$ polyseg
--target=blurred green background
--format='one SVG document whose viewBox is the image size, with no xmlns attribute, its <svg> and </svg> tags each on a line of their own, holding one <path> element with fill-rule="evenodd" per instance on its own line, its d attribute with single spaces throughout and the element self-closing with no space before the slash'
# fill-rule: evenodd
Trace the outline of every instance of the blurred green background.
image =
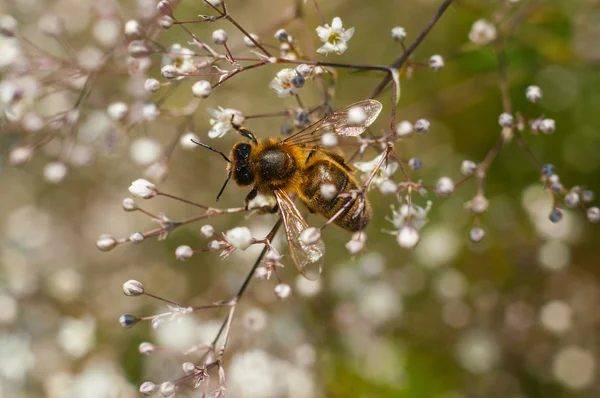
<svg viewBox="0 0 600 398">
<path fill-rule="evenodd" d="M 466 182 L 449 198 L 416 198 L 417 205 L 434 201 L 419 246 L 412 252 L 400 248 L 389 233 L 392 199 L 375 189 L 368 193 L 374 209 L 365 255 L 351 256 L 344 247 L 351 235 L 338 229 L 326 229 L 327 265 L 317 286 L 301 280 L 280 241 L 285 266 L 279 274 L 295 291 L 289 299 L 279 302 L 273 293 L 274 281 L 253 280 L 237 311 L 225 360 L 231 397 L 292 397 L 531 398 L 596 397 L 600 393 L 598 329 L 600 231 L 579 208 L 566 210 L 562 221 L 554 226 L 547 219 L 552 204 L 540 181 L 540 172 L 513 140 L 502 151 L 490 168 L 485 192 L 491 206 L 481 219 L 487 237 L 477 245 L 467 239 L 474 218 L 462 206 L 475 195 L 475 181 Z M 100 233 L 122 237 L 157 226 L 140 212 L 126 213 L 119 206 L 131 181 L 144 176 L 144 168 L 130 153 L 140 139 L 168 147 L 179 135 L 175 121 L 160 116 L 156 121 L 113 136 L 100 128 L 99 138 L 86 143 L 95 158 L 83 167 L 72 165 L 61 184 L 48 183 L 43 176 L 44 165 L 60 156 L 65 137 L 58 137 L 21 169 L 6 164 L 8 151 L 24 139 L 22 131 L 9 122 L 3 124 L 0 211 L 3 229 L 0 241 L 0 397 L 138 397 L 137 386 L 148 379 L 158 383 L 182 376 L 183 348 L 210 341 L 226 312 L 211 310 L 153 329 L 147 321 L 125 331 L 116 320 L 121 314 L 150 315 L 167 310 L 163 304 L 146 297 L 128 298 L 121 293 L 122 282 L 137 278 L 151 293 L 185 304 L 200 305 L 233 296 L 261 248 L 237 252 L 222 262 L 216 253 L 201 254 L 184 263 L 174 259 L 177 246 L 206 247 L 197 223 L 176 230 L 164 241 L 149 239 L 139 245 L 125 244 L 106 254 L 93 246 Z M 556 132 L 550 135 L 523 133 L 534 154 L 544 163 L 554 164 L 565 186 L 583 185 L 596 192 L 600 189 L 600 73 L 600 8 L 596 1 L 461 1 L 451 6 L 412 57 L 417 64 L 410 79 L 403 79 L 397 121 L 427 118 L 432 124 L 429 132 L 395 144 L 403 159 L 419 157 L 425 166 L 410 176 L 431 185 L 443 174 L 459 180 L 461 160 L 481 161 L 500 136 L 498 121 L 502 108 L 494 46 L 476 46 L 467 39 L 473 23 L 503 10 L 518 17 L 505 42 L 510 95 L 515 112 L 532 117 L 544 116 L 556 120 Z M 284 26 L 311 58 L 337 62 L 389 65 L 403 50 L 390 36 L 391 27 L 404 26 L 410 44 L 437 9 L 441 1 L 383 1 L 335 0 L 318 2 L 327 21 L 336 16 L 357 29 L 344 55 L 312 56 L 319 43 L 313 28 L 321 24 L 311 0 L 301 5 L 302 19 L 281 23 L 297 4 L 293 1 L 230 0 L 228 9 L 241 25 L 275 45 L 274 32 Z M 38 18 L 53 11 L 64 18 L 73 52 L 97 44 L 92 32 L 100 20 L 137 18 L 141 6 L 122 2 L 8 0 L 0 4 L 0 11 L 16 16 L 24 35 L 45 44 L 38 31 Z M 274 65 L 243 73 L 227 82 L 202 103 L 193 120 L 193 132 L 207 143 L 210 124 L 205 108 L 221 107 L 239 109 L 246 115 L 280 111 L 296 105 L 292 99 L 281 100 L 267 86 L 281 66 Z M 203 149 L 186 150 L 178 145 L 169 159 L 167 179 L 158 185 L 161 190 L 211 206 L 226 174 L 223 162 Z M 133 102 L 135 80 L 126 74 L 100 75 L 82 114 L 101 113 L 113 101 Z M 340 70 L 333 103 L 336 108 L 367 97 L 383 76 L 375 73 L 352 73 Z M 210 221 L 219 233 L 238 225 L 248 226 L 258 238 L 268 232 L 276 217 L 235 215 Z M 197 208 L 159 197 L 137 202 L 146 210 L 178 220 L 198 215 Z M 233 54 L 249 54 L 238 31 L 224 21 L 186 26 L 206 41 L 217 26 L 228 30 Z M 251 119 L 244 124 L 261 138 L 277 135 L 285 118 Z M 191 101 L 191 82 L 185 80 L 163 106 L 180 109 Z M 202 2 L 184 0 L 175 11 L 181 21 L 211 11 Z M 166 47 L 191 40 L 176 25 L 155 38 Z M 240 206 L 247 190 L 230 185 L 218 206 Z M 137 351 L 143 341 L 177 346 L 176 351 L 160 350 L 147 357 Z M 540 104 L 532 107 L 524 97 L 527 85 L 539 85 L 544 93 Z M 445 56 L 445 68 L 437 73 L 421 65 L 434 54 Z M 385 108 L 373 131 L 384 131 L 389 115 L 389 92 L 380 97 Z M 317 104 L 320 99 L 316 88 L 308 84 L 301 92 L 304 104 Z M 209 143 L 226 152 L 239 138 L 232 133 Z M 148 73 L 161 81 L 159 56 Z M 201 396 L 201 390 L 182 389 L 177 396 Z M 309 216 L 308 224 L 321 225 L 318 216 Z M 371 160 L 377 154 L 369 149 L 363 160 Z M 98 122 L 86 115 L 89 130 Z M 15 77 L 3 69 L 4 82 Z M 148 99 L 161 99 L 164 89 Z"/>
</svg>

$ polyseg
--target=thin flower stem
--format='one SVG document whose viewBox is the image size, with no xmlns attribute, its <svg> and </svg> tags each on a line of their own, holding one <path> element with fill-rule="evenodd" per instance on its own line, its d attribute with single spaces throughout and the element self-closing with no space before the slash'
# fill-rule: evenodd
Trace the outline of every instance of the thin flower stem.
<svg viewBox="0 0 600 398">
<path fill-rule="evenodd" d="M 417 37 L 408 47 L 390 66 L 389 68 L 400 69 L 429 33 L 447 9 L 453 2 L 455 0 L 445 0 L 440 6 L 428 23 L 422 30 Z M 379 96 L 390 82 L 392 79 L 390 75 L 387 75 L 379 85 L 374 89 L 369 98 L 375 98 Z"/>
<path fill-rule="evenodd" d="M 166 197 L 183 202 L 184 203 L 194 206 L 207 210 L 209 209 L 209 207 L 201 204 L 190 201 L 186 199 L 162 192 L 158 192 L 157 195 L 163 196 Z"/>
</svg>

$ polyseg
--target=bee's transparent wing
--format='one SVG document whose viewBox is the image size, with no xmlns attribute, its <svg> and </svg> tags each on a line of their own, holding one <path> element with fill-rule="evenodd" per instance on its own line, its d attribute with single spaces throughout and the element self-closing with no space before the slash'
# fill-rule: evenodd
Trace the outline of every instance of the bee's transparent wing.
<svg viewBox="0 0 600 398">
<path fill-rule="evenodd" d="M 347 106 L 339 109 L 303 130 L 298 132 L 284 140 L 285 143 L 298 145 L 314 143 L 318 142 L 323 134 L 330 133 L 345 137 L 350 136 L 357 136 L 363 133 L 367 127 L 375 121 L 382 109 L 382 105 L 379 101 L 368 99 Z"/>
<path fill-rule="evenodd" d="M 281 190 L 275 190 L 274 192 L 277 199 L 279 209 L 283 222 L 291 256 L 297 267 L 300 273 L 310 280 L 316 280 L 320 276 L 324 260 L 325 246 L 321 239 L 312 244 L 305 244 L 300 239 L 301 233 L 309 227 L 297 208 L 287 193 Z"/>
</svg>

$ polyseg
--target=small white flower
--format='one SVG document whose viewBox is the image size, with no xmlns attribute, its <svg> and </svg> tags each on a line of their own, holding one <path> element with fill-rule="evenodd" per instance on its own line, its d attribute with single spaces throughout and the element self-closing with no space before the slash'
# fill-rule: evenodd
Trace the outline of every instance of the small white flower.
<svg viewBox="0 0 600 398">
<path fill-rule="evenodd" d="M 64 180 L 67 174 L 68 170 L 66 166 L 63 162 L 56 161 L 48 163 L 45 167 L 43 172 L 45 180 L 51 183 L 58 183 Z"/>
<path fill-rule="evenodd" d="M 419 240 L 420 239 L 418 231 L 414 228 L 410 226 L 406 226 L 401 228 L 397 236 L 397 241 L 400 246 L 407 249 L 411 249 L 415 247 Z"/>
<path fill-rule="evenodd" d="M 149 102 L 143 104 L 141 111 L 141 116 L 143 120 L 148 121 L 153 121 L 159 116 L 160 112 L 156 104 Z"/>
<path fill-rule="evenodd" d="M 252 245 L 254 239 L 249 229 L 245 227 L 237 227 L 229 230 L 225 233 L 225 237 L 230 244 L 237 249 L 245 250 Z"/>
<path fill-rule="evenodd" d="M 349 109 L 348 114 L 348 119 L 351 124 L 356 125 L 360 125 L 364 123 L 367 119 L 368 117 L 363 107 L 359 106 L 356 106 Z"/>
<path fill-rule="evenodd" d="M 398 184 L 393 181 L 390 179 L 386 179 L 379 184 L 378 188 L 382 194 L 387 195 L 395 194 L 398 190 Z"/>
<path fill-rule="evenodd" d="M 445 197 L 451 195 L 454 190 L 454 182 L 448 177 L 442 177 L 437 181 L 436 185 L 435 190 L 438 195 L 442 197 Z"/>
<path fill-rule="evenodd" d="M 188 132 L 188 133 L 183 134 L 180 139 L 180 143 L 181 147 L 187 150 L 195 149 L 198 146 L 192 141 L 200 142 L 199 138 L 196 134 L 192 132 Z"/>
<path fill-rule="evenodd" d="M 212 117 L 210 120 L 211 128 L 208 134 L 209 138 L 221 138 L 231 130 L 233 129 L 232 123 L 232 117 L 235 124 L 240 124 L 244 122 L 244 117 L 240 111 L 233 109 L 218 107 L 218 109 L 208 108 L 207 111 Z"/>
<path fill-rule="evenodd" d="M 139 38 L 143 36 L 143 32 L 141 26 L 139 22 L 135 20 L 131 20 L 127 21 L 124 27 L 124 31 L 125 35 L 129 38 Z"/>
<path fill-rule="evenodd" d="M 423 207 L 413 204 L 409 207 L 406 203 L 402 205 L 399 210 L 395 210 L 392 206 L 392 219 L 387 219 L 393 224 L 395 229 L 401 229 L 409 224 L 409 218 L 410 220 L 410 226 L 418 230 L 422 228 L 427 223 L 428 219 L 427 217 L 432 205 L 432 201 L 428 201 L 426 207 Z"/>
<path fill-rule="evenodd" d="M 33 148 L 22 146 L 24 147 L 17 147 L 11 150 L 9 154 L 9 162 L 14 166 L 20 166 L 26 164 L 31 158 L 33 154 Z"/>
<path fill-rule="evenodd" d="M 170 65 L 174 67 L 177 73 L 181 74 L 185 74 L 192 73 L 196 70 L 196 66 L 194 60 L 194 52 L 187 48 L 185 48 L 178 44 L 173 44 L 168 54 L 164 56 L 162 62 L 162 66 Z"/>
<path fill-rule="evenodd" d="M 402 41 L 406 39 L 406 32 L 404 28 L 400 26 L 395 26 L 397 27 L 392 28 L 391 33 L 393 39 L 397 41 Z"/>
<path fill-rule="evenodd" d="M 474 162 L 470 160 L 463 160 L 461 164 L 460 170 L 463 175 L 467 176 L 471 175 L 475 172 L 477 168 L 477 164 Z"/>
<path fill-rule="evenodd" d="M 269 87 L 277 92 L 279 97 L 285 97 L 290 96 L 296 94 L 297 90 L 293 83 L 293 79 L 297 76 L 297 72 L 294 69 L 286 68 L 279 71 L 274 79 L 270 83 Z"/>
<path fill-rule="evenodd" d="M 552 119 L 546 118 L 541 121 L 539 125 L 539 130 L 543 132 L 542 133 L 546 134 L 550 134 L 554 132 L 556 127 L 555 126 L 555 121 Z"/>
<path fill-rule="evenodd" d="M 484 45 L 488 44 L 496 39 L 497 35 L 496 29 L 494 25 L 488 21 L 484 19 L 480 19 L 475 22 L 472 26 L 469 36 L 470 41 L 478 45 Z"/>
<path fill-rule="evenodd" d="M 395 131 L 397 136 L 404 138 L 406 138 L 410 137 L 413 133 L 414 129 L 413 128 L 413 124 L 408 121 L 401 121 L 397 126 Z"/>
<path fill-rule="evenodd" d="M 114 120 L 119 121 L 123 119 L 127 114 L 128 112 L 128 105 L 122 102 L 115 102 L 110 104 L 107 108 L 107 112 L 110 118 Z"/>
<path fill-rule="evenodd" d="M 430 57 L 429 62 L 429 66 L 432 70 L 437 71 L 443 69 L 444 65 L 444 60 L 442 56 L 440 55 L 434 55 Z"/>
<path fill-rule="evenodd" d="M 290 295 L 292 291 L 291 287 L 287 284 L 283 283 L 279 283 L 279 284 L 275 286 L 274 291 L 276 295 L 279 299 L 284 299 L 290 296 Z"/>
<path fill-rule="evenodd" d="M 318 53 L 328 54 L 330 52 L 334 52 L 339 55 L 346 51 L 348 47 L 347 43 L 353 36 L 355 29 L 354 27 L 344 30 L 342 20 L 338 17 L 334 17 L 331 27 L 326 23 L 324 27 L 320 26 L 315 29 L 317 33 L 324 45 L 317 50 Z"/>
<path fill-rule="evenodd" d="M 337 189 L 335 185 L 330 183 L 325 183 L 321 185 L 320 189 L 320 193 L 323 198 L 328 199 L 333 199 L 337 194 Z"/>
<path fill-rule="evenodd" d="M 526 90 L 526 97 L 529 101 L 533 103 L 537 103 L 542 97 L 542 92 L 539 86 L 537 86 L 531 85 L 533 86 L 528 86 Z"/>
<path fill-rule="evenodd" d="M 334 147 L 338 145 L 338 141 L 336 133 L 332 133 L 328 132 L 329 133 L 324 133 L 322 137 L 321 138 L 321 142 L 322 146 L 326 148 L 330 148 Z"/>
<path fill-rule="evenodd" d="M 386 162 L 379 168 L 374 177 L 371 184 L 377 186 L 387 179 L 392 176 L 397 169 L 399 165 L 388 158 L 386 166 Z M 382 160 L 383 154 L 380 154 L 371 161 L 369 162 L 358 162 L 354 163 L 355 168 L 363 173 L 363 181 L 366 181 L 369 177 L 374 171 Z"/>
<path fill-rule="evenodd" d="M 137 179 L 130 184 L 129 190 L 133 195 L 138 196 L 142 198 L 147 199 L 151 198 L 157 194 L 157 190 L 155 185 L 144 179 Z"/>
<path fill-rule="evenodd" d="M 514 120 L 513 116 L 509 113 L 503 112 L 499 117 L 498 121 L 501 127 L 511 127 L 513 124 Z"/>
</svg>

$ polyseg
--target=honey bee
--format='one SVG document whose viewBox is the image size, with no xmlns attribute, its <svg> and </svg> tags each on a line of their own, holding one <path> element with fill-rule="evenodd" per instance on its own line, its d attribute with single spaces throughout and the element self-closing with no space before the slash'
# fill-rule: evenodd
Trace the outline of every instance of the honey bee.
<svg viewBox="0 0 600 398">
<path fill-rule="evenodd" d="M 343 153 L 339 148 L 327 149 L 318 146 L 324 133 L 331 133 L 343 137 L 358 136 L 376 119 L 382 109 L 381 103 L 374 100 L 364 100 L 339 109 L 308 127 L 284 139 L 278 138 L 269 138 L 259 142 L 253 133 L 243 127 L 232 123 L 233 127 L 248 140 L 236 143 L 228 156 L 202 143 L 197 144 L 218 153 L 228 161 L 228 176 L 217 197 L 217 201 L 231 178 L 241 187 L 254 186 L 246 198 L 246 205 L 258 195 L 275 196 L 277 205 L 270 211 L 280 213 L 282 218 L 291 256 L 299 271 L 309 279 L 314 280 L 320 275 L 325 251 L 323 242 L 319 239 L 313 243 L 303 242 L 300 236 L 308 225 L 295 205 L 290 194 L 298 197 L 312 213 L 318 213 L 330 219 L 336 215 L 335 224 L 349 231 L 354 232 L 364 229 L 370 220 L 372 210 L 368 200 L 356 200 L 349 196 L 324 195 L 322 188 L 324 184 L 331 184 L 338 194 L 359 189 L 359 184 L 354 176 L 352 167 L 346 164 Z"/>
</svg>

